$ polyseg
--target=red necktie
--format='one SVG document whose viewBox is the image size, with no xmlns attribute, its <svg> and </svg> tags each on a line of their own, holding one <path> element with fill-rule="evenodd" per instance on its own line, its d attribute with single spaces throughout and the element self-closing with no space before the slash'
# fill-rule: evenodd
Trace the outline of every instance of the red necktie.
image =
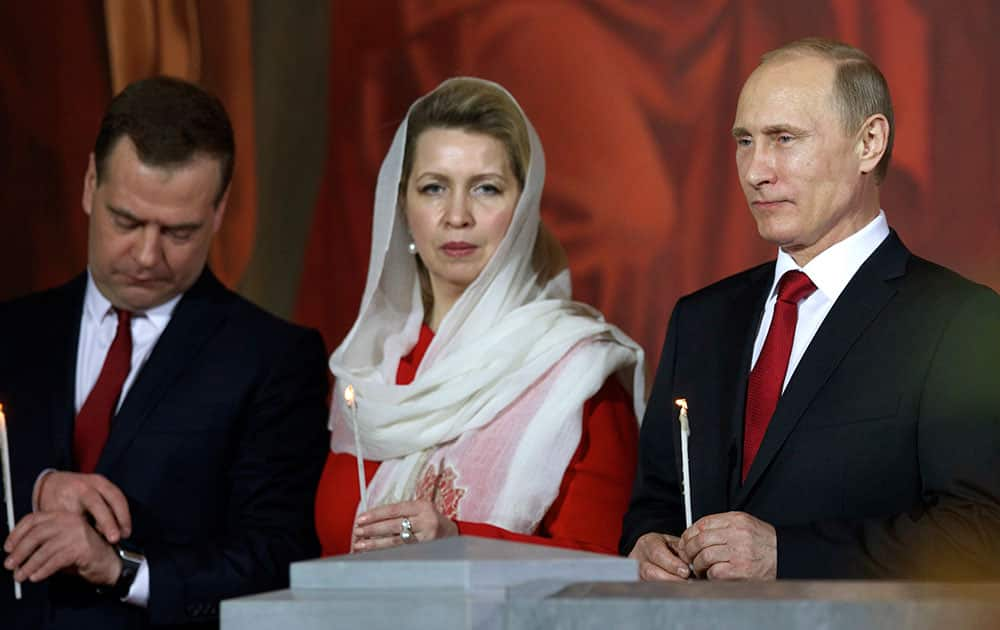
<svg viewBox="0 0 1000 630">
<path fill-rule="evenodd" d="M 761 352 L 749 378 L 745 412 L 745 423 L 743 453 L 742 477 L 744 481 L 761 444 L 765 432 L 778 403 L 786 373 L 797 321 L 798 303 L 814 292 L 816 287 L 803 272 L 792 270 L 785 273 L 779 281 L 778 294 L 771 323 Z"/>
<path fill-rule="evenodd" d="M 97 381 L 76 418 L 74 430 L 74 456 L 80 472 L 91 473 L 95 470 L 100 455 L 109 435 L 111 420 L 114 414 L 121 391 L 130 369 L 132 350 L 132 341 L 130 323 L 132 314 L 126 311 L 115 309 L 118 319 L 116 334 L 107 354 Z"/>
</svg>

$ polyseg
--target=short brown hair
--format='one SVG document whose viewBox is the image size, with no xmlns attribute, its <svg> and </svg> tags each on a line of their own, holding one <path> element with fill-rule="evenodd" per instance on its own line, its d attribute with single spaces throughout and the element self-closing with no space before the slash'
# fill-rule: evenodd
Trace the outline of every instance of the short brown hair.
<svg viewBox="0 0 1000 630">
<path fill-rule="evenodd" d="M 895 130 L 892 104 L 888 85 L 882 73 L 867 54 L 856 48 L 834 40 L 815 37 L 810 37 L 797 40 L 766 53 L 761 58 L 761 65 L 789 55 L 810 55 L 829 60 L 835 64 L 834 93 L 842 124 L 848 133 L 853 133 L 869 117 L 876 114 L 885 115 L 889 125 L 889 135 L 885 152 L 874 171 L 876 182 L 880 183 L 884 180 L 891 157 Z"/>
<path fill-rule="evenodd" d="M 134 143 L 139 159 L 146 165 L 165 168 L 182 165 L 200 153 L 219 161 L 221 175 L 220 187 L 214 202 L 216 206 L 220 202 L 231 179 L 235 152 L 235 142 L 230 120 L 224 107 L 218 98 L 192 83 L 171 77 L 159 76 L 131 83 L 113 98 L 102 120 L 94 148 L 97 180 L 99 184 L 104 173 L 106 159 L 120 138 L 127 136 Z"/>
</svg>

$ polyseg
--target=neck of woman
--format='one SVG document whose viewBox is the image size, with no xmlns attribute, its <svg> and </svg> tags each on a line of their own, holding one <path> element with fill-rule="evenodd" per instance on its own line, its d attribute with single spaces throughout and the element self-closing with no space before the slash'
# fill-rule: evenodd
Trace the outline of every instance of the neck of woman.
<svg viewBox="0 0 1000 630">
<path fill-rule="evenodd" d="M 456 289 L 451 290 L 443 288 L 436 288 L 433 292 L 433 303 L 425 318 L 425 323 L 436 333 L 441 323 L 447 314 L 460 297 L 464 289 Z"/>
</svg>

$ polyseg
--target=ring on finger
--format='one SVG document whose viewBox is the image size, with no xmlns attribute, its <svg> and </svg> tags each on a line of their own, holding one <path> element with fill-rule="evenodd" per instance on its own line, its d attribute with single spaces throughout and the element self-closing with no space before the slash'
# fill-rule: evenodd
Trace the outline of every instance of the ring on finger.
<svg viewBox="0 0 1000 630">
<path fill-rule="evenodd" d="M 401 528 L 399 536 L 404 543 L 416 542 L 416 537 L 413 531 L 412 523 L 408 517 L 404 517 L 401 522 Z"/>
</svg>

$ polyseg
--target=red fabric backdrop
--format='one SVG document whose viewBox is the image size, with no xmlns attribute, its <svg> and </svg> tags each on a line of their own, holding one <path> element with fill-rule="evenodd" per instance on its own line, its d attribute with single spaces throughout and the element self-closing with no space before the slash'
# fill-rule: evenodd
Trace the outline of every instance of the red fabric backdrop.
<svg viewBox="0 0 1000 630">
<path fill-rule="evenodd" d="M 0 267 L 2 294 L 5 298 L 56 284 L 82 271 L 86 262 L 87 222 L 80 203 L 88 155 L 110 93 L 102 4 L 99 0 L 53 3 L 46 12 L 31 2 L 0 2 L 0 142 L 0 219 Z"/>
<path fill-rule="evenodd" d="M 798 0 L 677 2 L 617 0 L 565 1 L 402 0 L 376 3 L 333 1 L 329 160 L 309 242 L 297 318 L 322 330 L 330 347 L 337 345 L 357 314 L 369 253 L 372 196 L 379 164 L 409 103 L 448 76 L 468 74 L 499 81 L 517 97 L 541 135 L 549 163 L 542 216 L 567 248 L 577 298 L 594 304 L 643 344 L 655 366 L 670 310 L 678 296 L 775 255 L 772 247 L 758 239 L 737 182 L 730 129 L 739 88 L 764 51 L 805 35 L 835 36 L 869 52 L 887 75 L 896 105 L 896 154 L 881 199 L 891 222 L 912 249 L 995 288 L 1000 287 L 1000 237 L 995 180 L 1000 174 L 1000 124 L 990 114 L 1000 100 L 998 90 L 1000 6 L 986 0 L 965 2 L 836 0 L 804 2 Z"/>
<path fill-rule="evenodd" d="M 319 327 L 333 348 L 356 316 L 368 258 L 372 197 L 378 165 L 408 104 L 450 75 L 472 74 L 500 81 L 516 95 L 540 132 L 550 162 L 542 215 L 568 249 L 578 298 L 595 304 L 642 343 L 655 363 L 670 309 L 678 296 L 774 255 L 756 235 L 737 184 L 729 131 L 739 87 L 763 51 L 811 33 L 838 37 L 868 50 L 887 74 L 897 106 L 896 155 L 882 195 L 890 220 L 913 250 L 1000 289 L 1000 218 L 996 182 L 1000 174 L 1000 124 L 993 112 L 999 102 L 1000 5 L 989 1 L 853 0 L 707 0 L 698 3 L 660 0 L 521 1 L 407 0 L 364 3 L 335 0 L 331 3 L 330 126 L 329 156 L 302 279 L 296 319 Z M 2 3 L 0 11 L 0 178 L 0 299 L 53 285 L 80 271 L 85 261 L 86 221 L 79 204 L 82 177 L 95 130 L 111 92 L 102 1 L 86 0 L 56 4 Z M 244 255 L 252 245 L 252 222 L 239 227 Z"/>
</svg>

